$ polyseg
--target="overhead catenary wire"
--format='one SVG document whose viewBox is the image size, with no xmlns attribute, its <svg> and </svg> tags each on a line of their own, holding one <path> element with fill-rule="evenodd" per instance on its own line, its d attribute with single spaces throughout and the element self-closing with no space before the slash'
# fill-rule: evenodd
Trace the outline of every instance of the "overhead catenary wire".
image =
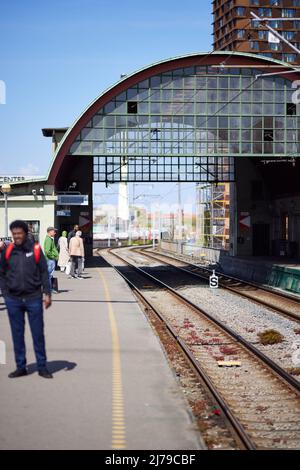
<svg viewBox="0 0 300 470">
<path fill-rule="evenodd" d="M 225 102 L 222 106 L 209 116 L 208 116 L 198 125 L 199 129 L 207 124 L 212 118 L 216 116 L 229 104 L 233 102 L 241 95 L 251 87 L 258 77 L 257 75 L 250 84 L 242 90 L 229 100 Z M 183 102 L 172 115 L 172 117 L 178 115 L 181 110 L 186 104 L 191 102 L 195 97 L 202 89 L 199 89 L 188 99 Z M 129 160 L 134 160 L 140 156 L 134 156 L 126 158 L 126 156 L 124 156 L 125 161 L 118 166 L 119 167 L 113 169 L 109 174 L 110 175 L 117 172 L 123 167 L 127 165 Z M 222 61 L 219 65 L 222 68 L 227 63 L 237 50 L 237 48 Z M 185 142 L 195 131 L 194 128 L 190 131 L 183 137 L 178 142 L 178 146 L 181 142 Z M 204 56 L 197 64 L 198 66 L 211 55 L 216 51 L 213 50 Z M 165 155 L 157 156 L 152 156 L 156 163 L 161 159 L 167 154 L 172 152 L 168 151 L 163 154 Z M 152 93 L 143 100 L 139 101 L 139 104 L 149 100 L 157 91 L 155 88 Z M 247 37 L 248 41 L 254 38 L 250 32 Z M 245 26 L 246 26 L 253 21 L 253 19 L 249 19 Z M 135 114 L 136 125 L 139 126 L 136 115 Z M 149 134 L 156 131 L 154 129 L 150 129 Z M 161 90 L 165 89 L 165 87 L 160 87 Z M 135 145 L 134 141 L 131 145 Z M 259 27 L 264 26 L 259 24 Z M 140 158 L 144 158 L 141 155 Z M 166 86 L 169 84 L 167 82 Z"/>
<path fill-rule="evenodd" d="M 247 88 L 234 97 L 229 101 L 228 101 L 212 115 L 206 118 L 206 120 L 202 123 L 200 123 L 199 128 L 205 125 L 210 119 L 218 114 L 225 106 L 229 104 L 233 101 L 244 91 L 248 88 Z M 177 115 L 180 111 L 186 104 L 191 102 L 203 89 L 198 89 L 200 90 L 196 90 L 194 94 L 180 106 L 177 109 L 175 113 L 172 113 L 172 117 Z M 127 165 L 129 160 L 133 160 L 138 157 L 129 157 L 125 162 L 121 163 L 118 167 L 114 169 L 109 173 L 110 175 L 118 171 L 123 167 Z M 237 51 L 231 51 L 233 52 L 227 56 L 220 64 L 220 67 L 224 66 L 227 62 L 234 54 Z M 215 52 L 213 49 L 212 51 L 204 56 L 197 64 L 198 66 L 205 60 Z M 157 92 L 155 89 L 148 97 L 138 103 L 141 103 L 149 100 L 153 94 Z M 181 142 L 185 141 L 190 135 L 194 133 L 194 130 L 192 130 L 184 138 L 180 139 L 180 143 Z M 152 156 L 154 157 L 156 164 L 160 159 L 164 158 L 164 155 L 160 156 Z M 137 116 L 135 116 L 136 124 L 139 125 L 137 121 Z M 249 19 L 247 23 L 251 23 L 252 19 Z M 215 175 L 209 172 L 212 176 L 216 176 Z M 165 87 L 160 88 L 165 90 Z M 168 152 L 165 153 L 168 154 Z"/>
</svg>

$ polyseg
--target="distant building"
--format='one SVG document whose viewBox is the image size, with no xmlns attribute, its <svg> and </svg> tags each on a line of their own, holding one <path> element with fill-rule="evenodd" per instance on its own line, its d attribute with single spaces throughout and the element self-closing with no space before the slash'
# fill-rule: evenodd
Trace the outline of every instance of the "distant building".
<svg viewBox="0 0 300 470">
<path fill-rule="evenodd" d="M 251 18 L 250 12 L 252 11 L 260 17 L 271 17 L 276 19 L 267 23 L 298 48 L 300 48 L 300 20 L 277 21 L 276 18 L 300 18 L 300 0 L 214 0 L 213 3 L 213 11 L 214 19 L 213 23 L 214 31 L 213 30 L 214 38 L 213 46 L 215 50 L 220 50 L 256 53 L 268 57 L 284 61 L 293 64 L 300 64 L 300 56 L 290 47 L 282 42 L 268 42 L 268 30 L 257 21 Z"/>
</svg>

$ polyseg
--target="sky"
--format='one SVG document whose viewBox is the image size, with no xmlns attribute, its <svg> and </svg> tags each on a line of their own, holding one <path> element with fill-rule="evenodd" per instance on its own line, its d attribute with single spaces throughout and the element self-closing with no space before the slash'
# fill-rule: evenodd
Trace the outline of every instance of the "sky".
<svg viewBox="0 0 300 470">
<path fill-rule="evenodd" d="M 50 164 L 51 156 L 51 139 L 43 137 L 41 129 L 45 127 L 69 127 L 92 100 L 110 86 L 119 80 L 121 74 L 131 73 L 154 62 L 178 55 L 211 50 L 212 36 L 211 0 L 187 0 L 181 3 L 170 0 L 154 0 L 147 2 L 132 0 L 53 0 L 45 2 L 38 0 L 1 0 L 0 9 L 0 81 L 4 82 L 6 90 L 6 104 L 0 104 L 0 175 L 46 175 Z"/>
</svg>

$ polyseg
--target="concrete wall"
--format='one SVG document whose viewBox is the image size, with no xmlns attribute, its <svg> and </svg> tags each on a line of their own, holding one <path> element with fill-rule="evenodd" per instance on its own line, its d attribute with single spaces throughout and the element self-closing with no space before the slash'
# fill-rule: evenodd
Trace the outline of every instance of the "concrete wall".
<svg viewBox="0 0 300 470">
<path fill-rule="evenodd" d="M 29 221 L 40 221 L 40 242 L 43 242 L 46 232 L 47 227 L 54 224 L 54 214 L 56 198 L 54 194 L 54 187 L 51 185 L 47 185 L 45 180 L 38 180 L 40 181 L 35 181 L 17 184 L 11 184 L 11 191 L 8 196 L 8 224 L 16 219 L 21 219 Z M 0 237 L 5 237 L 5 206 L 3 194 L 0 192 Z"/>
<path fill-rule="evenodd" d="M 46 233 L 47 227 L 54 224 L 54 210 L 56 197 L 54 196 L 37 197 L 29 196 L 16 196 L 10 195 L 8 198 L 8 223 L 9 223 L 16 219 L 31 220 L 40 222 L 40 241 L 42 244 Z M 0 237 L 5 237 L 5 224 L 4 199 L 3 196 L 0 200 Z"/>
</svg>

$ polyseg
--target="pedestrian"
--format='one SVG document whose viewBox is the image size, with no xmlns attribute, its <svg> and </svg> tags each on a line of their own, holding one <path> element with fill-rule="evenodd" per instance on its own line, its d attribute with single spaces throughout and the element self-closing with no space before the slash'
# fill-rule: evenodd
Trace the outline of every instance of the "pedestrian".
<svg viewBox="0 0 300 470">
<path fill-rule="evenodd" d="M 70 258 L 68 246 L 67 236 L 67 232 L 63 231 L 61 236 L 58 241 L 59 255 L 58 262 L 58 266 L 59 266 L 61 271 L 65 271 L 65 270 Z"/>
<path fill-rule="evenodd" d="M 47 263 L 48 268 L 49 280 L 52 292 L 57 294 L 57 292 L 52 286 L 52 282 L 53 276 L 55 269 L 57 259 L 58 261 L 59 254 L 57 248 L 56 249 L 54 238 L 57 231 L 58 230 L 53 227 L 52 226 L 47 228 L 47 234 L 44 243 L 44 251 Z"/>
<path fill-rule="evenodd" d="M 15 358 L 17 369 L 8 375 L 11 379 L 27 375 L 26 362 L 26 349 L 24 336 L 25 332 L 25 312 L 27 312 L 37 364 L 38 372 L 41 377 L 52 378 L 52 374 L 47 370 L 43 314 L 43 299 L 46 310 L 51 306 L 51 291 L 46 260 L 39 244 L 32 242 L 28 237 L 28 226 L 23 220 L 16 220 L 10 224 L 13 241 L 6 248 L 0 262 L 0 284 L 8 313 L 14 347 Z"/>
<path fill-rule="evenodd" d="M 5 241 L 0 240 L 0 260 L 1 262 L 1 257 L 2 257 L 7 245 L 3 242 Z M 0 289 L 0 296 L 2 296 L 1 286 Z"/>
<path fill-rule="evenodd" d="M 71 238 L 69 247 L 69 251 L 71 258 L 71 268 L 70 277 L 81 279 L 83 279 L 82 275 L 83 261 L 85 255 L 84 252 L 84 247 L 83 240 L 81 237 L 82 233 L 81 231 L 77 231 L 75 236 Z M 75 270 L 77 267 L 77 277 L 75 274 Z"/>
<path fill-rule="evenodd" d="M 73 230 L 70 231 L 68 235 L 68 246 L 69 246 L 71 238 L 75 236 L 77 231 L 79 230 L 79 226 L 77 224 L 75 225 L 74 226 Z"/>
<path fill-rule="evenodd" d="M 1 239 L 0 241 L 0 255 L 1 257 L 1 253 L 5 250 L 6 245 L 5 244 Z"/>
</svg>

